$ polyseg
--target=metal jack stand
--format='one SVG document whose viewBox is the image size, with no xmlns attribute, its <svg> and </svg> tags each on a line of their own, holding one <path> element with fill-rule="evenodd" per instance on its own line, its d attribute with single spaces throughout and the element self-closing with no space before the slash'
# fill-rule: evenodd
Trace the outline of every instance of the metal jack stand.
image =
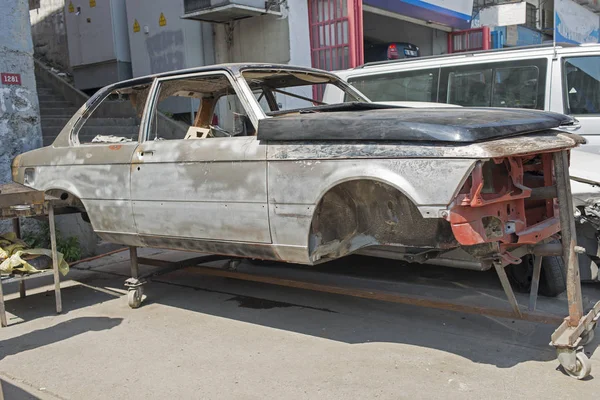
<svg viewBox="0 0 600 400">
<path fill-rule="evenodd" d="M 143 286 L 149 282 L 152 278 L 176 271 L 180 269 L 191 267 L 204 263 L 222 260 L 231 259 L 231 257 L 215 255 L 201 256 L 177 262 L 173 262 L 155 259 L 140 257 L 137 254 L 137 247 L 130 246 L 131 277 L 126 280 L 124 284 L 128 289 L 128 303 L 131 308 L 135 309 L 140 307 L 142 303 L 146 298 L 143 291 Z M 139 271 L 139 264 L 148 265 L 162 268 L 161 270 L 140 276 Z M 230 260 L 227 265 L 231 268 L 237 268 L 240 262 L 239 260 Z"/>
<path fill-rule="evenodd" d="M 569 375 L 578 379 L 583 379 L 591 373 L 591 362 L 582 350 L 583 346 L 591 341 L 596 326 L 600 315 L 600 301 L 596 303 L 590 312 L 584 316 L 577 252 L 584 250 L 576 246 L 575 231 L 574 209 L 571 194 L 567 151 L 553 154 L 554 168 L 555 172 L 561 225 L 562 249 L 566 267 L 568 307 L 569 315 L 551 336 L 551 345 L 556 348 L 559 362 Z"/>
<path fill-rule="evenodd" d="M 137 248 L 132 246 L 130 249 L 131 277 L 125 281 L 125 285 L 128 289 L 128 303 L 130 307 L 134 309 L 139 308 L 141 304 L 145 297 L 143 293 L 143 286 L 146 282 L 142 279 L 139 279 L 139 269 L 137 253 Z"/>
</svg>

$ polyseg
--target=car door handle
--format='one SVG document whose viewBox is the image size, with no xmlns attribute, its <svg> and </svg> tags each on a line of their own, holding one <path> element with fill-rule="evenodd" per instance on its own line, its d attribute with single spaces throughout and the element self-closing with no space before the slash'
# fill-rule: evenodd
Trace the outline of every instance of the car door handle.
<svg viewBox="0 0 600 400">
<path fill-rule="evenodd" d="M 140 152 L 140 156 L 142 157 L 146 156 L 150 156 L 154 155 L 154 150 L 147 150 Z"/>
</svg>

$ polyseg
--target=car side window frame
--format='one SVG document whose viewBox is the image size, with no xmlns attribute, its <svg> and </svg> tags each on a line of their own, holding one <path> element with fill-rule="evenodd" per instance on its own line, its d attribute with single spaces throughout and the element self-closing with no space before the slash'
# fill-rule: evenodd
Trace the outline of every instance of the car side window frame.
<svg viewBox="0 0 600 400">
<path fill-rule="evenodd" d="M 250 91 L 249 87 L 244 87 L 232 74 L 225 70 L 215 70 L 202 72 L 155 78 L 146 105 L 141 123 L 139 143 L 153 141 L 149 138 L 152 118 L 158 106 L 158 100 L 160 93 L 162 83 L 169 81 L 206 77 L 219 75 L 223 75 L 227 78 L 239 100 L 242 106 L 246 112 L 255 130 L 258 130 L 258 120 L 267 118 L 256 101 L 249 100 L 245 89 Z M 212 138 L 209 140 L 220 139 L 218 138 Z M 174 139 L 177 140 L 186 140 L 184 139 Z M 252 92 L 250 92 L 252 98 L 253 98 Z"/>
<path fill-rule="evenodd" d="M 125 86 L 118 83 L 115 83 L 102 89 L 90 98 L 78 111 L 80 114 L 79 118 L 75 121 L 69 134 L 69 145 L 73 147 L 85 146 L 114 145 L 114 143 L 81 143 L 79 140 L 79 133 L 88 120 L 94 113 L 104 102 L 110 96 L 112 92 L 121 88 L 127 88 L 131 86 Z M 140 121 L 137 140 L 129 142 L 132 143 L 139 144 L 141 141 L 141 135 L 144 125 L 144 120 L 149 101 L 147 101 L 144 107 Z M 151 85 L 148 96 L 148 99 L 152 96 L 155 80 L 146 82 L 146 83 Z M 145 83 L 139 83 L 133 86 L 143 85 Z"/>
</svg>

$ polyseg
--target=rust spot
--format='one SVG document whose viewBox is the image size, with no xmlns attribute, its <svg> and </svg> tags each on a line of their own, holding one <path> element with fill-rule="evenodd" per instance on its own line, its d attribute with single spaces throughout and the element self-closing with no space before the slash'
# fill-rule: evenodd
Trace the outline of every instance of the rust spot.
<svg viewBox="0 0 600 400">
<path fill-rule="evenodd" d="M 122 148 L 122 145 L 110 145 L 109 148 L 111 150 L 118 150 Z"/>
</svg>

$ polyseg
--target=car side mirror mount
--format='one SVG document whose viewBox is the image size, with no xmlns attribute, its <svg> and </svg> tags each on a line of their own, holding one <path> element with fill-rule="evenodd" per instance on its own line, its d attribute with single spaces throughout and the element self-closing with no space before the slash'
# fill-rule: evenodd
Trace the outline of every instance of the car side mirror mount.
<svg viewBox="0 0 600 400">
<path fill-rule="evenodd" d="M 251 121 L 247 115 L 237 113 L 233 113 L 234 115 L 234 131 L 232 136 L 250 136 L 254 135 L 255 131 Z"/>
</svg>

